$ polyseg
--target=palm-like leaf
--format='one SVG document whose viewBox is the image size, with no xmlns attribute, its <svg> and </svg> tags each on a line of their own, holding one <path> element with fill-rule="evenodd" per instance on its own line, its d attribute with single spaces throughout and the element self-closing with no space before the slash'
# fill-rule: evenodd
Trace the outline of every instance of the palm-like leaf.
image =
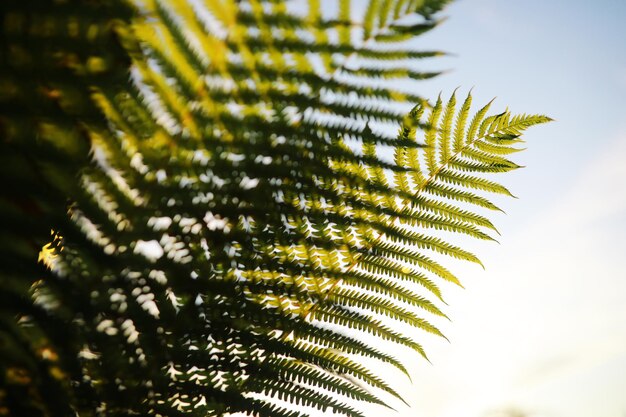
<svg viewBox="0 0 626 417">
<path fill-rule="evenodd" d="M 402 42 L 436 26 L 432 17 L 447 1 L 371 0 L 358 21 L 347 0 L 339 1 L 335 17 L 323 12 L 319 2 L 309 0 L 306 14 L 294 9 L 291 2 L 247 1 L 136 1 L 133 13 L 125 13 L 127 3 L 78 3 L 72 8 L 41 0 L 35 7 L 11 1 L 4 4 L 5 31 L 3 72 L 17 87 L 2 86 L 4 183 L 20 185 L 2 201 L 3 242 L 17 242 L 5 250 L 2 327 L 11 412 L 67 416 L 69 408 L 89 415 L 208 415 L 239 412 L 278 416 L 299 415 L 279 400 L 360 416 L 347 399 L 381 403 L 367 386 L 398 396 L 392 386 L 360 363 L 360 356 L 380 360 L 406 372 L 402 362 L 372 344 L 366 333 L 425 354 L 420 344 L 393 323 L 400 322 L 441 336 L 426 316 L 441 315 L 438 279 L 459 282 L 429 251 L 479 263 L 475 256 L 427 231 L 434 228 L 489 240 L 490 221 L 469 207 L 497 208 L 479 192 L 509 193 L 481 174 L 512 170 L 518 166 L 506 159 L 526 127 L 549 120 L 541 116 L 487 115 L 487 106 L 470 119 L 470 97 L 458 110 L 454 98 L 430 107 L 419 96 L 380 86 L 379 79 L 422 79 L 436 75 L 412 68 L 414 60 L 440 54 L 409 49 Z M 34 267 L 32 257 L 51 229 L 57 232 L 52 270 Z M 402 124 L 397 138 L 384 133 L 388 123 Z M 37 215 L 34 223 L 22 226 L 30 207 Z M 392 150 L 395 160 L 386 163 L 378 154 Z M 19 168 L 9 162 L 18 154 L 24 162 Z M 405 115 L 413 102 L 421 103 Z"/>
</svg>

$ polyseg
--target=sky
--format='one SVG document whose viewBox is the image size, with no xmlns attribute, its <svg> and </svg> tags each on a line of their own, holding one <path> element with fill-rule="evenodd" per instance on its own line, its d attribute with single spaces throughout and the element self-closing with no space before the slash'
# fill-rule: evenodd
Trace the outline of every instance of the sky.
<svg viewBox="0 0 626 417">
<path fill-rule="evenodd" d="M 447 97 L 457 86 L 463 95 L 473 86 L 474 103 L 481 104 L 496 96 L 495 110 L 509 107 L 513 112 L 542 113 L 554 118 L 555 122 L 533 128 L 526 132 L 527 148 L 516 160 L 526 167 L 501 178 L 518 198 L 500 201 L 506 214 L 493 217 L 500 231 L 499 244 L 467 241 L 464 247 L 474 250 L 487 269 L 469 265 L 453 265 L 465 288 L 445 287 L 446 311 L 452 321 L 440 324 L 449 340 L 424 339 L 431 364 L 419 358 L 408 358 L 414 383 L 393 374 L 389 374 L 412 407 L 391 401 L 398 412 L 373 407 L 366 414 L 378 417 L 485 417 L 514 416 L 506 410 L 534 417 L 626 417 L 626 0 L 535 0 L 519 1 L 491 0 L 457 0 L 442 13 L 449 19 L 431 33 L 421 36 L 417 46 L 451 52 L 454 56 L 433 60 L 433 67 L 452 71 L 420 85 L 420 94 L 434 99 L 440 91 Z"/>
</svg>

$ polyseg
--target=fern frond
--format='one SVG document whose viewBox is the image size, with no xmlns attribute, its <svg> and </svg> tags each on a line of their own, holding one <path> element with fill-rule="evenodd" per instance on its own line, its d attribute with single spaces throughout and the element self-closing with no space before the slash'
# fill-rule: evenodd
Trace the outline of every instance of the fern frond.
<svg viewBox="0 0 626 417">
<path fill-rule="evenodd" d="M 550 120 L 540 115 L 488 114 L 489 104 L 470 118 L 471 96 L 457 109 L 455 94 L 431 106 L 416 93 L 381 85 L 380 79 L 423 80 L 440 73 L 417 69 L 420 60 L 440 56 L 442 52 L 411 49 L 405 42 L 438 26 L 435 16 L 447 0 L 369 0 L 360 17 L 349 0 L 340 0 L 334 17 L 322 12 L 322 2 L 310 0 L 303 14 L 282 1 L 198 1 L 24 2 L 8 0 L 1 4 L 0 71 L 0 178 L 7 187 L 0 201 L 3 287 L 0 291 L 0 375 L 10 386 L 10 415 L 221 415 L 238 412 L 261 416 L 300 417 L 284 402 L 360 417 L 358 400 L 382 404 L 376 389 L 400 398 L 396 388 L 359 360 L 367 358 L 410 374 L 403 363 L 371 340 L 382 340 L 427 355 L 408 327 L 443 337 L 432 317 L 444 317 L 440 280 L 460 285 L 458 277 L 439 262 L 442 255 L 481 264 L 477 257 L 446 237 L 460 234 L 486 240 L 495 226 L 475 208 L 498 209 L 482 192 L 511 195 L 506 188 L 484 175 L 518 168 L 511 160 L 526 128 Z M 390 125 L 401 127 L 396 138 L 387 132 Z M 45 264 L 35 262 L 43 245 Z"/>
</svg>

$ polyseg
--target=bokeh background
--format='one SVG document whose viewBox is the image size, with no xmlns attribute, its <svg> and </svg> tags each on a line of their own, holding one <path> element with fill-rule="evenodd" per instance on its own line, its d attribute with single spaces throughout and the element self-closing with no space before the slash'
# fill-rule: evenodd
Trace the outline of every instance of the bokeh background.
<svg viewBox="0 0 626 417">
<path fill-rule="evenodd" d="M 470 265 L 454 265 L 466 288 L 444 287 L 451 323 L 441 323 L 451 343 L 439 339 L 425 340 L 432 365 L 420 358 L 411 359 L 413 383 L 395 382 L 412 406 L 393 403 L 399 412 L 375 408 L 368 414 L 379 417 L 490 417 L 509 416 L 556 417 L 626 417 L 626 1 L 540 0 L 517 1 L 495 0 L 457 0 L 443 13 L 450 18 L 434 31 L 420 37 L 416 47 L 441 49 L 456 55 L 426 63 L 430 68 L 453 70 L 421 85 L 419 92 L 432 99 L 457 87 L 462 98 L 473 85 L 474 102 L 481 105 L 496 96 L 495 109 L 547 114 L 557 121 L 530 130 L 526 135 L 528 149 L 517 158 L 526 168 L 502 177 L 502 181 L 520 198 L 500 201 L 506 213 L 493 216 L 501 233 L 500 244 L 465 242 L 483 260 L 486 270 Z"/>
</svg>

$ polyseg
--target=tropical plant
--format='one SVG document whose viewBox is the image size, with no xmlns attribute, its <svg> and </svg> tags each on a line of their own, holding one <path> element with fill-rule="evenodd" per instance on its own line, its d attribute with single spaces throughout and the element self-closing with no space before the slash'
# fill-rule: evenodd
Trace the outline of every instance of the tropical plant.
<svg viewBox="0 0 626 417">
<path fill-rule="evenodd" d="M 507 189 L 482 175 L 518 168 L 506 155 L 516 152 L 522 131 L 549 118 L 534 115 L 488 114 L 489 104 L 471 116 L 469 94 L 458 107 L 455 94 L 432 104 L 400 87 L 396 80 L 422 80 L 438 74 L 415 69 L 417 60 L 441 55 L 440 51 L 415 51 L 409 41 L 437 25 L 436 15 L 446 0 L 294 1 L 247 0 L 7 1 L 0 6 L 3 33 L 0 66 L 1 178 L 3 190 L 0 208 L 2 253 L 0 298 L 1 414 L 42 416 L 211 415 L 240 412 L 264 416 L 295 416 L 308 413 L 293 407 L 301 405 L 358 417 L 358 402 L 383 403 L 375 389 L 399 397 L 393 387 L 362 363 L 362 357 L 384 362 L 409 374 L 400 360 L 371 340 L 386 340 L 426 355 L 421 346 L 399 323 L 441 336 L 428 317 L 444 316 L 438 279 L 460 284 L 456 276 L 437 261 L 435 253 L 479 263 L 478 258 L 439 235 L 442 230 L 488 240 L 495 226 L 475 207 L 497 209 L 481 192 L 510 194 Z M 390 126 L 400 127 L 398 135 L 389 135 Z"/>
</svg>

